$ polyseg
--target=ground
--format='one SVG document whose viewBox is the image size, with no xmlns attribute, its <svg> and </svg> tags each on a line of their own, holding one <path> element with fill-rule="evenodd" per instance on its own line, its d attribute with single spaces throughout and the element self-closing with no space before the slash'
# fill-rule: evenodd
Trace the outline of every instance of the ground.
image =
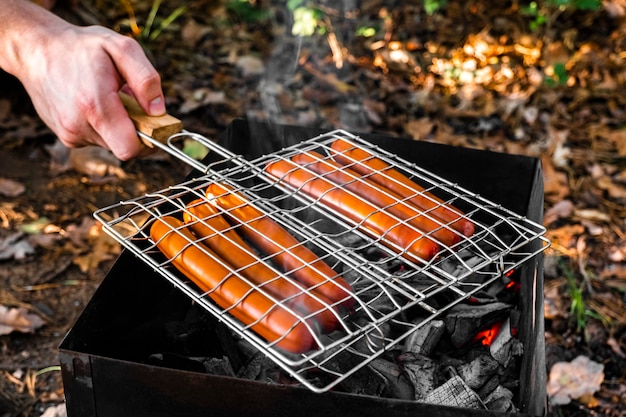
<svg viewBox="0 0 626 417">
<path fill-rule="evenodd" d="M 626 55 L 626 27 L 622 2 L 612 1 L 595 10 L 545 9 L 549 24 L 533 28 L 538 19 L 521 11 L 519 2 L 503 2 L 496 11 L 481 3 L 449 1 L 441 10 L 429 15 L 420 4 L 385 8 L 382 2 L 363 2 L 358 12 L 323 3 L 315 34 L 298 39 L 290 36 L 292 12 L 285 8 L 243 1 L 195 2 L 183 11 L 173 1 L 162 4 L 151 27 L 146 21 L 154 2 L 143 0 L 121 3 L 103 0 L 94 3 L 83 1 L 72 11 L 61 8 L 57 12 L 76 23 L 100 23 L 137 38 L 161 73 L 169 111 L 184 121 L 186 128 L 214 139 L 234 118 L 245 117 L 280 123 L 375 132 L 455 145 L 533 156 L 542 160 L 545 185 L 545 226 L 552 245 L 546 252 L 546 331 L 548 371 L 560 362 L 570 365 L 569 372 L 591 380 L 593 370 L 574 366 L 572 360 L 581 355 L 604 366 L 598 385 L 566 404 L 551 404 L 551 415 L 624 415 L 626 411 L 626 209 L 626 116 L 626 71 L 621 63 Z M 98 151 L 68 153 L 37 117 L 19 83 L 5 74 L 0 79 L 0 306 L 19 310 L 23 333 L 15 320 L 9 322 L 12 332 L 0 336 L 0 416 L 39 416 L 48 408 L 63 403 L 63 391 L 58 367 L 57 346 L 91 297 L 119 252 L 119 246 L 103 233 L 91 214 L 98 208 L 179 182 L 189 169 L 182 163 L 164 155 L 121 163 Z M 178 10 L 182 14 L 171 24 L 165 19 Z M 562 381 L 555 388 L 567 394 L 570 387 Z M 360 35 L 365 28 L 375 31 L 372 39 Z"/>
</svg>

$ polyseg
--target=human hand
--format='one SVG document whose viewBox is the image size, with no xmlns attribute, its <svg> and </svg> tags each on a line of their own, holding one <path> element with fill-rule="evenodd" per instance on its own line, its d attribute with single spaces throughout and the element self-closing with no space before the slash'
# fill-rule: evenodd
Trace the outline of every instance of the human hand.
<svg viewBox="0 0 626 417">
<path fill-rule="evenodd" d="M 139 44 L 134 40 L 102 27 L 80 27 L 72 25 L 51 14 L 45 19 L 48 24 L 30 44 L 27 53 L 21 53 L 22 65 L 15 74 L 25 87 L 40 117 L 67 147 L 97 145 L 109 149 L 121 160 L 149 154 L 153 151 L 142 145 L 137 136 L 135 128 L 120 100 L 118 92 L 123 88 L 134 96 L 146 113 L 153 115 L 165 114 L 165 106 L 159 75 L 150 63 Z"/>
</svg>

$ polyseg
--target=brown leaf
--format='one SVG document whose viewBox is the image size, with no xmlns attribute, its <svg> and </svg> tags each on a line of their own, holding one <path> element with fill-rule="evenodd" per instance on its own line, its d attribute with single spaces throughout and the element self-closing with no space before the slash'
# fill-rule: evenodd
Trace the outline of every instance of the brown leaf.
<svg viewBox="0 0 626 417">
<path fill-rule="evenodd" d="M 544 155 L 542 158 L 542 162 L 544 181 L 544 192 L 548 201 L 557 202 L 563 200 L 570 192 L 570 188 L 567 179 L 567 175 L 563 172 L 555 170 L 550 157 Z"/>
<path fill-rule="evenodd" d="M 0 177 L 0 194 L 4 195 L 8 197 L 16 197 L 24 193 L 26 187 L 22 183 L 9 179 Z"/>
<path fill-rule="evenodd" d="M 597 179 L 597 184 L 599 188 L 604 190 L 608 192 L 609 196 L 616 199 L 626 199 L 626 187 L 620 184 L 615 182 L 614 180 L 607 176 Z"/>
<path fill-rule="evenodd" d="M 103 148 L 94 146 L 87 146 L 89 147 L 78 148 L 70 150 L 69 163 L 70 167 L 80 173 L 93 177 L 115 176 L 119 178 L 125 178 L 126 174 L 120 166 L 120 161 L 109 151 Z"/>
<path fill-rule="evenodd" d="M 93 227 L 97 227 L 96 225 L 97 221 L 89 216 L 84 216 L 80 224 L 74 224 L 68 225 L 65 231 L 65 236 L 77 247 L 82 248 L 86 247 L 88 242 L 90 238 L 89 236 L 91 232 Z"/>
<path fill-rule="evenodd" d="M 28 255 L 32 255 L 35 251 L 22 232 L 17 232 L 0 239 L 0 260 L 9 260 L 14 259 L 18 260 L 23 259 Z"/>
<path fill-rule="evenodd" d="M 188 46 L 193 48 L 203 37 L 211 32 L 211 29 L 207 26 L 201 25 L 197 23 L 194 19 L 189 19 L 182 29 L 181 33 L 182 39 Z"/>
<path fill-rule="evenodd" d="M 544 225 L 548 225 L 559 219 L 563 218 L 567 218 L 571 216 L 574 209 L 574 204 L 569 200 L 563 200 L 558 202 L 551 207 L 547 210 L 544 216 Z"/>
<path fill-rule="evenodd" d="M 405 130 L 410 136 L 412 138 L 416 140 L 424 140 L 429 138 L 434 128 L 435 124 L 431 119 L 425 118 L 421 118 L 423 119 L 414 120 L 407 122 L 405 126 Z"/>
<path fill-rule="evenodd" d="M 100 223 L 85 218 L 80 226 L 75 229 L 74 239 L 81 239 L 76 242 L 83 248 L 74 259 L 74 264 L 78 265 L 82 272 L 86 273 L 96 269 L 102 262 L 112 259 L 118 255 L 120 251 L 119 246 L 116 241 L 103 231 Z"/>
<path fill-rule="evenodd" d="M 182 93 L 185 98 L 179 109 L 179 112 L 185 114 L 189 113 L 203 106 L 210 104 L 215 104 L 224 103 L 226 100 L 225 93 L 213 91 L 207 88 L 201 88 L 187 93 Z"/>
<path fill-rule="evenodd" d="M 584 397 L 591 396 L 600 389 L 600 385 L 604 380 L 604 365 L 591 361 L 588 357 L 580 355 L 571 362 L 558 362 L 553 365 L 550 371 L 549 380 L 547 386 L 547 392 L 552 403 L 556 405 L 560 405 L 569 404 L 572 399 L 580 399 Z"/>
<path fill-rule="evenodd" d="M 619 130 L 612 130 L 609 134 L 609 139 L 613 142 L 617 149 L 619 156 L 626 156 L 626 129 L 621 129 Z"/>
<path fill-rule="evenodd" d="M 572 250 L 575 256 L 576 250 L 576 243 L 579 236 L 585 232 L 584 226 L 580 224 L 571 224 L 573 225 L 568 225 L 555 229 L 551 229 L 547 231 L 546 236 L 552 243 L 554 247 L 558 247 L 562 251 L 567 251 Z"/>
<path fill-rule="evenodd" d="M 594 222 L 603 222 L 608 223 L 612 220 L 609 215 L 599 210 L 595 209 L 578 209 L 574 211 L 574 216 L 577 218 Z"/>
<path fill-rule="evenodd" d="M 254 56 L 248 55 L 239 57 L 236 61 L 236 66 L 241 72 L 244 78 L 256 76 L 261 75 L 265 72 L 265 66 L 262 60 Z"/>
<path fill-rule="evenodd" d="M 28 310 L 24 308 L 9 308 L 0 304 L 0 335 L 4 335 L 9 334 L 15 331 L 25 333 L 33 333 L 44 324 L 43 319 L 37 315 L 28 313 Z"/>
</svg>

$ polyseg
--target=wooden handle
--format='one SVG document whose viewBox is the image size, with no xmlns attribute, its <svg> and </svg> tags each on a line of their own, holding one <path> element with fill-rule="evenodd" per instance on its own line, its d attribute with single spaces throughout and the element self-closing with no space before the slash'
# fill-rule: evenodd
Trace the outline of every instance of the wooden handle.
<svg viewBox="0 0 626 417">
<path fill-rule="evenodd" d="M 165 142 L 171 136 L 182 131 L 183 125 L 180 120 L 168 114 L 160 116 L 151 116 L 145 113 L 136 100 L 131 96 L 125 93 L 121 92 L 119 94 L 123 104 L 127 111 L 137 130 L 154 139 L 160 142 Z M 147 146 L 154 147 L 151 143 L 142 139 Z"/>
</svg>

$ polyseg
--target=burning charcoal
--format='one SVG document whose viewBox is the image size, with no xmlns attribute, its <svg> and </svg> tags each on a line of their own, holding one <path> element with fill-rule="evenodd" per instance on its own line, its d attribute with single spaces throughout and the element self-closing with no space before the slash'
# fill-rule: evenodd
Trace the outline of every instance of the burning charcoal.
<svg viewBox="0 0 626 417">
<path fill-rule="evenodd" d="M 341 275 L 355 290 L 354 286 L 358 286 L 359 283 L 364 281 L 361 274 L 357 271 L 353 269 L 347 268 L 341 268 L 342 271 Z M 340 268 L 335 270 L 340 271 Z"/>
<path fill-rule="evenodd" d="M 484 305 L 478 305 L 458 304 L 449 311 L 445 319 L 445 324 L 454 346 L 458 348 L 462 347 L 471 341 L 480 330 L 494 323 L 513 307 L 508 304 L 497 302 Z"/>
<path fill-rule="evenodd" d="M 390 398 L 409 400 L 413 400 L 415 396 L 413 388 L 398 365 L 390 361 L 383 359 L 376 359 L 371 362 L 369 366 L 382 375 L 388 381 L 387 389 L 385 390 L 384 395 Z"/>
<path fill-rule="evenodd" d="M 484 403 L 487 408 L 492 411 L 507 413 L 516 413 L 517 409 L 513 401 L 514 394 L 508 389 L 500 385 L 488 396 L 488 397 L 484 399 Z"/>
<path fill-rule="evenodd" d="M 335 240 L 343 246 L 351 248 L 357 248 L 361 247 L 366 246 L 366 241 L 361 237 L 353 233 L 343 233 L 339 235 L 335 235 Z M 328 233 L 335 234 L 337 230 L 333 230 L 337 226 L 331 222 L 327 222 L 329 227 L 328 228 Z M 319 231 L 319 227 L 315 226 Z"/>
<path fill-rule="evenodd" d="M 431 404 L 446 406 L 450 406 L 462 408 L 475 409 L 482 409 L 486 408 L 485 406 L 477 394 L 465 384 L 460 376 L 455 376 L 450 379 L 427 395 L 423 402 Z"/>
<path fill-rule="evenodd" d="M 220 358 L 209 358 L 204 360 L 203 363 L 207 373 L 212 375 L 229 376 L 234 377 L 235 373 L 232 368 L 228 357 L 224 357 Z"/>
<path fill-rule="evenodd" d="M 380 373 L 376 371 L 371 367 L 366 366 L 358 371 L 341 383 L 341 387 L 347 392 L 360 395 L 381 396 L 386 391 L 388 384 L 387 379 Z"/>
<path fill-rule="evenodd" d="M 501 375 L 497 374 L 495 374 L 492 378 L 487 381 L 477 392 L 481 399 L 483 399 L 483 400 L 487 397 L 500 385 L 500 381 Z"/>
<path fill-rule="evenodd" d="M 278 366 L 268 357 L 248 342 L 242 339 L 238 344 L 238 348 L 241 355 L 244 359 L 242 364 L 237 371 L 237 375 L 239 378 L 251 380 L 266 380 L 275 381 L 279 378 L 275 374 Z"/>
<path fill-rule="evenodd" d="M 495 281 L 483 291 L 487 295 L 494 299 L 496 299 L 507 287 L 511 283 L 511 279 L 503 275 L 501 278 Z"/>
<path fill-rule="evenodd" d="M 514 358 L 523 355 L 523 344 L 512 335 L 510 319 L 507 319 L 502 326 L 496 337 L 495 337 L 490 346 L 490 352 L 493 358 L 497 360 L 503 367 L 508 367 L 510 363 Z"/>
<path fill-rule="evenodd" d="M 386 379 L 379 373 L 369 366 L 365 366 L 339 384 L 341 389 L 346 392 L 357 394 L 380 396 L 386 389 L 387 383 Z M 351 352 L 340 348 L 334 348 L 327 351 L 317 359 L 320 363 L 319 368 L 327 372 L 334 374 L 343 374 L 353 369 L 360 364 L 362 357 Z M 321 372 L 319 376 L 322 383 L 328 382 L 323 380 L 324 376 Z"/>
<path fill-rule="evenodd" d="M 436 380 L 437 366 L 436 362 L 429 358 L 418 354 L 406 353 L 399 357 L 399 359 L 406 375 L 413 385 L 414 389 L 414 396 L 417 401 L 423 399 L 436 387 Z"/>
<path fill-rule="evenodd" d="M 218 343 L 223 353 L 228 356 L 231 365 L 233 369 L 239 369 L 242 365 L 242 360 L 239 347 L 238 349 L 238 337 L 236 337 L 232 331 L 225 326 L 215 326 L 215 331 L 216 339 L 213 343 Z M 217 353 L 212 356 L 219 356 Z"/>
<path fill-rule="evenodd" d="M 406 271 L 398 270 L 396 274 L 399 283 L 400 281 L 402 286 L 410 288 L 413 291 L 425 291 L 433 286 L 433 282 L 432 278 L 425 275 L 421 273 L 417 273 L 416 271 L 411 271 L 407 274 Z"/>
<path fill-rule="evenodd" d="M 265 366 L 266 368 L 270 364 L 265 356 L 261 354 L 256 354 L 238 371 L 237 376 L 243 379 L 254 380 L 258 379 L 263 372 Z"/>
<path fill-rule="evenodd" d="M 407 352 L 429 356 L 433 351 L 439 342 L 445 331 L 445 323 L 441 320 L 432 320 L 421 327 L 408 337 L 405 343 L 404 351 Z"/>
<path fill-rule="evenodd" d="M 457 367 L 457 371 L 467 385 L 472 389 L 476 390 L 483 386 L 498 370 L 499 366 L 499 363 L 489 355 L 481 355 L 470 362 Z"/>
<path fill-rule="evenodd" d="M 463 249 L 458 251 L 455 256 L 450 256 L 441 263 L 440 267 L 449 274 L 456 277 L 464 277 L 468 272 L 468 268 L 473 268 L 480 263 L 484 261 L 484 255 L 478 255 L 470 248 Z M 493 256 L 497 253 L 493 252 L 487 256 Z M 480 274 L 476 274 L 476 279 L 480 279 Z M 459 262 L 459 257 L 464 263 Z M 487 249 L 485 252 L 489 252 Z"/>
</svg>

